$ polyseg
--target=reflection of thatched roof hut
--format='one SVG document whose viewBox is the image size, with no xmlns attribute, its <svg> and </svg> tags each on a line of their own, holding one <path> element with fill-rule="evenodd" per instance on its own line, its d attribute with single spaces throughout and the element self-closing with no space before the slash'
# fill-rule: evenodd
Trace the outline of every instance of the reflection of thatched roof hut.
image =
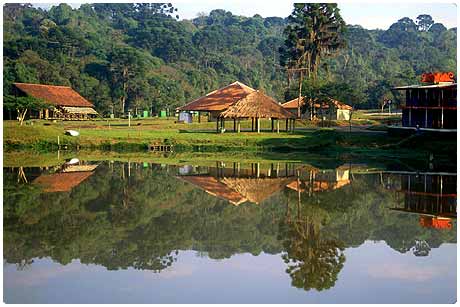
<svg viewBox="0 0 460 307">
<path fill-rule="evenodd" d="M 227 200 L 234 205 L 238 205 L 245 202 L 246 198 L 237 192 L 228 187 L 224 184 L 218 181 L 215 177 L 207 176 L 180 176 L 178 178 L 192 184 L 197 187 L 214 196 Z"/>
<path fill-rule="evenodd" d="M 255 91 L 233 104 L 226 110 L 220 114 L 221 119 L 226 118 L 240 119 L 251 118 L 257 120 L 258 133 L 260 130 L 260 118 L 272 119 L 272 131 L 273 129 L 273 120 L 286 119 L 286 121 L 294 119 L 296 116 L 286 110 L 279 104 L 275 100 L 259 91 Z M 278 132 L 279 130 L 279 124 L 278 126 Z"/>
<path fill-rule="evenodd" d="M 225 177 L 219 180 L 217 178 L 209 176 L 180 176 L 179 178 L 196 186 L 211 195 L 227 200 L 234 205 L 238 205 L 247 201 L 259 204 L 272 195 L 284 188 L 289 179 L 283 178 L 239 178 Z"/>
<path fill-rule="evenodd" d="M 289 181 L 289 179 L 283 178 L 234 178 L 229 177 L 221 179 L 223 183 L 233 190 L 244 196 L 247 200 L 254 203 L 259 204 L 272 195 L 284 188 L 285 184 Z"/>
</svg>

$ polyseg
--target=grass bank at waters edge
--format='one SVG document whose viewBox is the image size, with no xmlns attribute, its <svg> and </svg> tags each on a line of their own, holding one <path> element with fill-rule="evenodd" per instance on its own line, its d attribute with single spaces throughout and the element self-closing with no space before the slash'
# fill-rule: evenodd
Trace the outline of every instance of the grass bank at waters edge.
<svg viewBox="0 0 460 307">
<path fill-rule="evenodd" d="M 235 162 L 248 165 L 250 163 L 260 163 L 263 167 L 279 163 L 300 163 L 321 169 L 334 169 L 344 164 L 352 163 L 355 174 L 359 168 L 366 172 L 385 169 L 391 170 L 424 171 L 442 171 L 455 172 L 455 165 L 443 165 L 435 160 L 434 169 L 430 169 L 427 159 L 401 158 L 392 158 L 377 156 L 328 155 L 312 153 L 294 153 L 284 154 L 269 152 L 225 152 L 221 153 L 211 152 L 176 152 L 165 154 L 142 151 L 138 152 L 122 152 L 95 150 L 65 151 L 41 153 L 30 150 L 25 151 L 13 151 L 5 152 L 3 158 L 4 167 L 59 167 L 71 159 L 76 158 L 82 161 L 117 161 L 121 162 L 166 164 L 175 165 L 216 166 L 216 163 L 223 163 L 229 167 Z"/>
<path fill-rule="evenodd" d="M 57 137 L 59 136 L 60 143 L 68 145 L 68 149 L 96 149 L 132 151 L 141 151 L 147 149 L 148 145 L 154 143 L 171 144 L 175 145 L 175 151 L 228 152 L 279 152 L 285 154 L 299 152 L 308 152 L 332 156 L 336 154 L 356 156 L 406 158 L 427 159 L 430 153 L 434 153 L 438 157 L 452 161 L 456 161 L 456 140 L 444 140 L 437 138 L 420 136 L 406 140 L 401 136 L 390 136 L 385 133 L 355 132 L 337 131 L 321 129 L 298 130 L 294 133 L 282 132 L 278 134 L 266 131 L 259 134 L 251 132 L 217 134 L 209 127 L 215 123 L 196 123 L 189 125 L 177 124 L 172 120 L 156 119 L 133 121 L 131 127 L 127 127 L 127 121 L 112 121 L 109 127 L 106 121 L 61 122 L 53 123 L 42 121 L 37 121 L 32 125 L 18 126 L 17 122 L 11 121 L 4 121 L 4 150 L 10 150 L 33 149 L 39 151 L 52 151 L 57 150 Z M 80 132 L 80 137 L 64 136 L 65 129 L 74 129 Z M 262 128 L 270 128 L 270 122 L 264 121 Z M 249 126 L 250 122 L 246 121 L 243 126 Z"/>
</svg>

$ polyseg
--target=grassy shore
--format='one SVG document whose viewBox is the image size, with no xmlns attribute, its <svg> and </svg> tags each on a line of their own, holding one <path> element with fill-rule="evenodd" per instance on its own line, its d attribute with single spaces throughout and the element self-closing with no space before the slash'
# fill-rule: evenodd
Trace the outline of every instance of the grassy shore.
<svg viewBox="0 0 460 307">
<path fill-rule="evenodd" d="M 408 158 L 426 159 L 430 153 L 449 159 L 453 155 L 455 159 L 456 140 L 427 139 L 419 137 L 406 138 L 388 135 L 379 131 L 373 132 L 366 130 L 351 132 L 345 129 L 318 128 L 308 121 L 296 122 L 296 132 L 271 132 L 271 123 L 267 120 L 261 122 L 262 133 L 247 132 L 237 133 L 233 132 L 233 122 L 227 122 L 226 127 L 231 130 L 221 134 L 215 132 L 215 123 L 207 122 L 188 124 L 176 123 L 174 119 L 139 119 L 131 121 L 130 127 L 127 120 L 65 121 L 54 122 L 46 121 L 34 121 L 20 127 L 16 121 L 4 121 L 4 151 L 19 150 L 53 151 L 58 149 L 58 136 L 60 145 L 66 145 L 68 149 L 111 150 L 136 151 L 148 149 L 148 145 L 157 143 L 174 145 L 174 151 L 215 152 L 276 152 L 285 154 L 299 152 L 307 152 L 332 156 L 336 154 L 358 156 Z M 70 137 L 63 133 L 69 128 L 81 132 L 79 137 Z M 243 121 L 242 129 L 250 129 L 251 121 Z M 370 122 L 365 118 L 359 118 L 355 125 Z M 335 125 L 345 125 L 349 123 L 339 122 Z M 373 122 L 377 127 L 380 122 Z M 280 128 L 285 129 L 283 124 Z"/>
</svg>

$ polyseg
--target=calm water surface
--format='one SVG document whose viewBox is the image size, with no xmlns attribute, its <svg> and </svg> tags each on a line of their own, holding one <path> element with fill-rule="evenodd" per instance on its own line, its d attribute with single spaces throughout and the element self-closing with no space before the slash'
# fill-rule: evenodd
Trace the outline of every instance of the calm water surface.
<svg viewBox="0 0 460 307">
<path fill-rule="evenodd" d="M 4 168 L 4 301 L 8 303 L 452 303 L 456 301 L 456 174 L 447 172 L 403 170 L 399 168 L 374 168 L 369 165 L 348 163 L 332 167 L 285 163 L 211 163 L 206 166 L 143 163 L 75 161 L 58 166 L 37 168 L 20 167 Z"/>
</svg>

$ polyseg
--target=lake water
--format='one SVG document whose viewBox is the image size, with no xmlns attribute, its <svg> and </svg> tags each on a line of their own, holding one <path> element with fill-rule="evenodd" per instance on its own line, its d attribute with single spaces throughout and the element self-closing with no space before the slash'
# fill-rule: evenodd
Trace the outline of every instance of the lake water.
<svg viewBox="0 0 460 307">
<path fill-rule="evenodd" d="M 445 171 L 405 169 L 401 167 L 375 167 L 371 164 L 349 162 L 332 166 L 298 163 L 273 162 L 255 163 L 211 162 L 201 166 L 190 163 L 184 165 L 73 160 L 61 165 L 45 167 L 4 167 L 4 301 L 8 303 L 452 303 L 456 301 L 456 208 L 456 173 Z"/>
</svg>

